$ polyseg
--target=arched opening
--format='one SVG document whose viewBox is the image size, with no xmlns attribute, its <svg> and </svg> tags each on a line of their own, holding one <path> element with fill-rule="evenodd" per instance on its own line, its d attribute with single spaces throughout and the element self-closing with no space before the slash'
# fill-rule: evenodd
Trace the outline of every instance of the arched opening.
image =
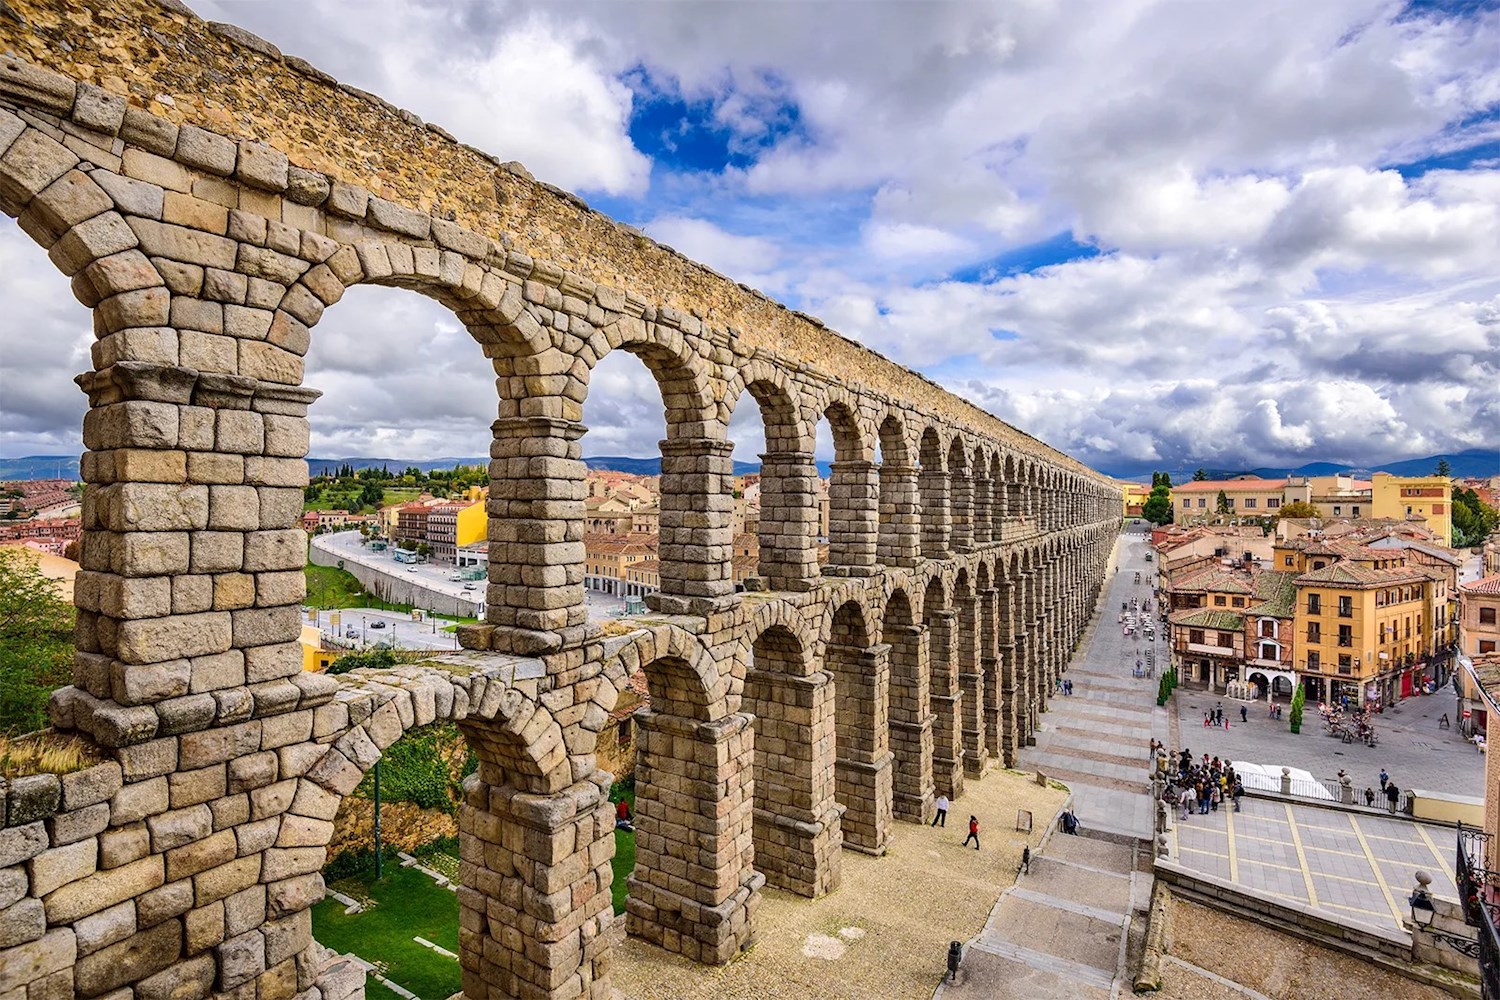
<svg viewBox="0 0 1500 1000">
<path fill-rule="evenodd" d="M 644 612 L 648 598 L 664 590 L 681 593 L 670 570 L 663 579 L 664 564 L 661 557 L 662 512 L 681 504 L 676 488 L 668 501 L 665 486 L 677 487 L 684 477 L 663 473 L 670 463 L 663 449 L 672 450 L 662 399 L 662 378 L 671 383 L 672 364 L 644 348 L 621 347 L 598 360 L 590 372 L 583 417 L 589 428 L 581 443 L 586 468 L 584 486 L 584 588 L 591 621 Z"/>
<path fill-rule="evenodd" d="M 885 566 L 913 566 L 920 551 L 918 475 L 902 423 L 896 415 L 886 415 L 879 426 L 877 448 L 879 498 L 878 561 Z"/>
<path fill-rule="evenodd" d="M 921 556 L 933 559 L 947 558 L 950 534 L 949 482 L 944 463 L 944 454 L 941 440 L 935 428 L 927 427 L 921 435 L 919 446 L 919 480 L 921 536 Z"/>
<path fill-rule="evenodd" d="M 848 600 L 834 611 L 824 658 L 825 666 L 834 678 L 836 701 L 836 799 L 846 809 L 843 819 L 844 844 L 866 853 L 883 854 L 889 841 L 892 810 L 892 759 L 889 731 L 890 646 L 877 643 L 858 603 Z"/>
<path fill-rule="evenodd" d="M 834 701 L 838 694 L 827 673 L 814 672 L 811 651 L 787 626 L 771 625 L 753 642 L 742 705 L 755 720 L 754 788 L 754 864 L 770 885 L 814 899 L 837 887 L 840 875 L 838 851 L 842 839 L 840 809 L 835 799 Z"/>
<path fill-rule="evenodd" d="M 950 548 L 959 553 L 971 551 L 973 547 L 972 523 L 974 486 L 969 459 L 962 437 L 956 434 L 950 443 L 947 458 L 947 465 L 949 484 L 950 534 Z"/>
<path fill-rule="evenodd" d="M 745 388 L 736 401 L 728 432 L 743 473 L 739 478 L 744 508 L 744 529 L 756 535 L 758 545 L 756 575 L 743 581 L 746 589 L 805 591 L 814 587 L 821 574 L 817 558 L 819 476 L 814 462 L 812 429 L 805 426 L 794 390 L 768 370 L 748 373 Z M 761 448 L 756 466 L 747 465 L 758 441 Z M 746 406 L 746 395 L 754 400 L 755 406 Z"/>
<path fill-rule="evenodd" d="M 32 219 L 35 237 L 0 216 L 0 296 L 6 305 L 6 322 L 0 325 L 0 467 L 0 602 L 0 680 L 0 737 L 16 737 L 48 728 L 47 703 L 54 689 L 88 682 L 99 697 L 110 697 L 109 671 L 81 669 L 98 662 L 97 620 L 103 609 L 95 588 L 75 586 L 80 569 L 110 572 L 110 539 L 99 531 L 84 532 L 83 509 L 113 477 L 113 470 L 91 456 L 81 457 L 88 401 L 68 385 L 77 373 L 92 370 L 91 348 L 108 364 L 104 342 L 95 343 L 90 316 L 40 242 L 57 239 Z M 94 450 L 114 446 L 89 433 Z M 40 749 L 44 741 L 35 739 L 13 749 L 19 755 L 27 744 Z"/>
<path fill-rule="evenodd" d="M 827 526 L 822 533 L 829 545 L 827 562 L 830 572 L 840 575 L 868 575 L 874 571 L 877 559 L 880 504 L 878 473 L 851 407 L 846 402 L 834 401 L 826 407 L 818 426 L 819 438 L 817 457 L 823 459 L 825 426 L 833 459 L 829 479 L 823 483 L 828 502 L 819 506 L 827 511 Z"/>
<path fill-rule="evenodd" d="M 973 544 L 977 547 L 987 546 L 995 539 L 993 528 L 993 482 L 988 459 L 982 447 L 976 446 L 973 452 L 970 465 L 973 483 L 972 518 L 972 530 Z"/>
<path fill-rule="evenodd" d="M 935 795 L 932 772 L 932 715 L 929 697 L 928 651 L 928 629 L 916 624 L 910 600 L 904 590 L 896 590 L 886 602 L 882 624 L 882 638 L 890 647 L 890 710 L 891 746 L 894 757 L 893 797 L 895 816 L 911 822 L 925 822 L 931 818 Z"/>
<path fill-rule="evenodd" d="M 957 602 L 950 606 L 942 581 L 935 577 L 928 581 L 923 601 L 924 622 L 929 634 L 929 704 L 933 717 L 933 780 L 936 793 L 954 799 L 961 792 L 963 779 L 958 679 L 955 667 L 960 645 Z"/>
<path fill-rule="evenodd" d="M 981 562 L 976 571 L 976 640 L 975 673 L 961 680 L 964 693 L 964 741 L 966 770 L 970 777 L 980 777 L 988 767 L 990 755 L 998 749 L 998 742 L 993 736 L 997 728 L 998 710 L 998 677 L 996 623 L 998 593 L 992 586 L 988 564 Z"/>
</svg>

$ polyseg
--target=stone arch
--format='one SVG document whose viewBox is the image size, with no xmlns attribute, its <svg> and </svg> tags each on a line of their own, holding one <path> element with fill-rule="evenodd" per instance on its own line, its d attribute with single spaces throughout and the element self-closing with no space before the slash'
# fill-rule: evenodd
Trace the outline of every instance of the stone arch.
<svg viewBox="0 0 1500 1000">
<path fill-rule="evenodd" d="M 899 412 L 892 410 L 882 417 L 877 430 L 881 459 L 878 475 L 879 495 L 879 519 L 877 549 L 877 562 L 887 566 L 913 566 L 920 552 L 920 501 L 917 469 L 914 463 L 906 429 Z"/>
<path fill-rule="evenodd" d="M 790 378 L 765 361 L 754 361 L 737 371 L 727 388 L 725 424 L 741 392 L 747 390 L 762 414 L 767 450 L 761 455 L 758 574 L 762 585 L 769 590 L 805 591 L 812 589 L 821 574 L 817 560 L 818 509 L 817 490 L 819 481 L 813 455 L 814 429 L 804 418 L 804 399 Z"/>
<path fill-rule="evenodd" d="M 973 508 L 974 484 L 969 454 L 963 434 L 955 434 L 949 443 L 946 459 L 949 486 L 950 544 L 952 551 L 962 554 L 973 549 Z"/>
<path fill-rule="evenodd" d="M 971 533 L 975 547 L 986 546 L 997 539 L 993 532 L 994 483 L 989 474 L 990 464 L 985 443 L 975 442 L 970 461 L 971 479 L 973 484 L 971 506 Z"/>
<path fill-rule="evenodd" d="M 827 538 L 830 546 L 827 572 L 851 575 L 867 575 L 874 572 L 877 561 L 880 508 L 878 472 L 872 460 L 873 447 L 860 426 L 858 404 L 850 395 L 840 390 L 826 392 L 821 411 L 830 424 L 835 448 L 829 483 Z"/>
<path fill-rule="evenodd" d="M 853 598 L 840 601 L 828 616 L 830 634 L 824 648 L 824 665 L 834 680 L 836 700 L 836 799 L 845 809 L 843 828 L 845 845 L 866 853 L 883 854 L 890 836 L 893 755 L 889 748 L 889 646 L 875 641 L 876 632 L 862 604 Z"/>
<path fill-rule="evenodd" d="M 754 719 L 755 750 L 753 757 L 754 804 L 753 835 L 755 866 L 771 885 L 814 899 L 837 887 L 840 877 L 839 847 L 843 838 L 841 820 L 844 812 L 835 799 L 834 686 L 828 674 L 817 669 L 808 631 L 785 613 L 763 621 L 743 640 L 749 644 L 742 702 L 745 712 Z"/>
<path fill-rule="evenodd" d="M 949 480 L 945 463 L 945 450 L 942 437 L 936 427 L 930 425 L 922 430 L 918 445 L 919 472 L 918 476 L 921 513 L 921 555 L 930 559 L 946 558 L 949 552 L 950 527 Z"/>
<path fill-rule="evenodd" d="M 718 662 L 694 635 L 674 626 L 662 625 L 608 643 L 601 674 L 619 690 L 624 688 L 628 677 L 638 669 L 646 674 L 653 712 L 708 722 L 718 721 L 730 713 L 730 678 L 720 670 Z"/>
<path fill-rule="evenodd" d="M 907 590 L 899 588 L 893 591 L 884 606 L 881 621 L 881 636 L 890 647 L 890 739 L 894 760 L 893 807 L 896 817 L 913 822 L 925 822 L 931 818 L 935 796 L 932 769 L 932 735 L 933 717 L 930 701 L 928 627 L 919 623 Z"/>
</svg>

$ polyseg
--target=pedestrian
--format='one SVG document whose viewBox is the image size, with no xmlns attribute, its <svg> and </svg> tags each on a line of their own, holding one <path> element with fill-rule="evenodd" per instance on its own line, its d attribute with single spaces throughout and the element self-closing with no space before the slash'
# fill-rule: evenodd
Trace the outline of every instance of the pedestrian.
<svg viewBox="0 0 1500 1000">
<path fill-rule="evenodd" d="M 1234 805 L 1234 812 L 1241 812 L 1241 799 L 1244 793 L 1244 788 L 1242 782 L 1236 777 L 1231 793 Z"/>
<path fill-rule="evenodd" d="M 1020 872 L 1029 874 L 1029 868 L 1031 861 L 1031 853 L 1028 845 L 1024 845 L 1021 860 Z"/>
<path fill-rule="evenodd" d="M 1379 773 L 1379 781 L 1382 792 L 1384 792 L 1389 781 L 1389 775 L 1383 767 Z"/>
<path fill-rule="evenodd" d="M 1243 725 L 1248 722 L 1248 708 L 1244 705 L 1240 705 L 1240 713 Z"/>
<path fill-rule="evenodd" d="M 1394 782 L 1384 783 L 1384 790 L 1388 805 L 1388 811 L 1392 813 L 1396 812 L 1396 807 L 1399 796 L 1399 790 L 1397 786 Z"/>
<path fill-rule="evenodd" d="M 1372 787 L 1366 787 L 1364 794 L 1365 802 L 1367 807 L 1373 807 L 1375 798 L 1375 793 Z"/>
<path fill-rule="evenodd" d="M 1216 782 L 1211 789 L 1210 794 L 1210 802 L 1212 811 L 1217 812 L 1222 799 L 1221 792 L 1219 785 Z"/>
<path fill-rule="evenodd" d="M 1184 821 L 1188 819 L 1190 812 L 1191 791 L 1185 786 L 1181 791 L 1179 797 L 1180 815 L 1180 819 Z"/>
<path fill-rule="evenodd" d="M 979 834 L 979 824 L 976 816 L 970 815 L 968 834 L 962 846 L 967 846 L 972 839 L 976 851 L 980 851 Z"/>
<path fill-rule="evenodd" d="M 1061 819 L 1063 826 L 1064 832 L 1071 835 L 1077 835 L 1077 831 L 1079 824 L 1077 817 L 1070 807 L 1062 815 Z"/>
<path fill-rule="evenodd" d="M 1205 713 L 1205 718 L 1203 724 L 1205 728 L 1211 727 L 1212 721 L 1211 713 Z"/>
<path fill-rule="evenodd" d="M 946 817 L 949 807 L 949 800 L 946 795 L 939 794 L 935 802 L 936 810 L 934 817 L 931 824 L 933 827 L 941 826 L 945 828 L 946 824 Z"/>
</svg>

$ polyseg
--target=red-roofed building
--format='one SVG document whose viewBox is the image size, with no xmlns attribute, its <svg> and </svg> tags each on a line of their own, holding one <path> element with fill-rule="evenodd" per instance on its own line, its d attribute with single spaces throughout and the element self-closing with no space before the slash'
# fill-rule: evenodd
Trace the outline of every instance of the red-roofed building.
<svg viewBox="0 0 1500 1000">
<path fill-rule="evenodd" d="M 1482 578 L 1463 585 L 1459 588 L 1460 598 L 1459 624 L 1461 653 L 1473 657 L 1500 650 L 1500 574 Z"/>
</svg>

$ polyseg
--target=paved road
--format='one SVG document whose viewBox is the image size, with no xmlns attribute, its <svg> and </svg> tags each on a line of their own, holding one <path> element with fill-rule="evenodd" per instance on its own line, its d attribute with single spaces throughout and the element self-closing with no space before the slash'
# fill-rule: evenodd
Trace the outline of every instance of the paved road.
<svg viewBox="0 0 1500 1000">
<path fill-rule="evenodd" d="M 341 640 L 353 643 L 357 646 L 388 642 L 399 648 L 449 651 L 459 648 L 455 633 L 443 631 L 444 627 L 456 624 L 452 619 L 430 618 L 421 622 L 414 622 L 409 613 L 366 608 L 354 608 L 335 611 L 304 609 L 304 623 L 317 626 L 327 635 L 337 635 Z M 332 624 L 335 613 L 340 617 L 336 631 Z M 383 624 L 372 628 L 377 621 Z"/>
</svg>

